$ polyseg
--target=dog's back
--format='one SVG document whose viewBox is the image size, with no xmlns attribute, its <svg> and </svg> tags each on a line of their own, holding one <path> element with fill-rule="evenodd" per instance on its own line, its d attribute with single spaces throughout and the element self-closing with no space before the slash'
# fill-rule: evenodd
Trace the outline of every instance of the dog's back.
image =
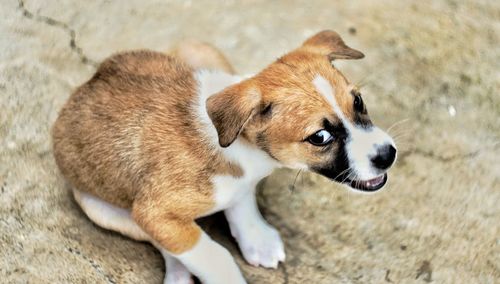
<svg viewBox="0 0 500 284">
<path fill-rule="evenodd" d="M 80 190 L 94 194 L 121 207 L 129 208 L 138 189 L 143 188 L 149 174 L 165 165 L 165 160 L 150 158 L 157 157 L 172 159 L 177 155 L 190 155 L 186 147 L 186 141 L 179 141 L 174 137 L 182 137 L 181 132 L 196 131 L 193 127 L 192 103 L 195 96 L 195 82 L 192 69 L 175 58 L 161 53 L 149 51 L 135 51 L 115 55 L 103 62 L 94 76 L 74 92 L 62 110 L 53 128 L 53 138 L 55 158 L 65 177 Z M 162 170 L 174 172 L 176 168 Z M 174 165 L 177 161 L 172 160 L 170 164 Z"/>
</svg>

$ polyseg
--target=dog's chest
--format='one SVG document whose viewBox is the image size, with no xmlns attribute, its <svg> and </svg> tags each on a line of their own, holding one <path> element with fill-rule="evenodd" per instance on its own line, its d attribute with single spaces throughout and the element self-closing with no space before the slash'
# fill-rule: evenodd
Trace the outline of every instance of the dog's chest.
<svg viewBox="0 0 500 284">
<path fill-rule="evenodd" d="M 249 147 L 237 140 L 229 147 L 224 150 L 224 156 L 237 163 L 242 169 L 243 175 L 239 177 L 235 177 L 230 175 L 217 175 L 212 177 L 213 193 L 213 198 L 215 205 L 206 215 L 226 209 L 234 205 L 247 194 L 254 194 L 255 188 L 258 182 L 263 178 L 269 175 L 278 165 L 275 161 L 262 151 L 253 147 Z"/>
</svg>

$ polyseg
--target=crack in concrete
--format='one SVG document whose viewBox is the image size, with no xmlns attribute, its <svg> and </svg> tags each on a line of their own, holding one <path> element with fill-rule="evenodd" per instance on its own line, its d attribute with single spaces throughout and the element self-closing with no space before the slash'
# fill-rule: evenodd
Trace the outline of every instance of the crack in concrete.
<svg viewBox="0 0 500 284">
<path fill-rule="evenodd" d="M 288 284 L 289 282 L 289 276 L 285 262 L 282 262 L 281 265 L 282 270 L 283 274 L 284 281 L 283 284 Z"/>
<path fill-rule="evenodd" d="M 72 51 L 78 55 L 82 63 L 96 68 L 98 67 L 98 63 L 90 58 L 84 53 L 82 48 L 77 44 L 76 39 L 76 34 L 75 30 L 71 28 L 65 23 L 46 16 L 36 14 L 26 9 L 25 4 L 23 0 L 18 0 L 19 4 L 19 8 L 23 12 L 23 16 L 29 19 L 52 26 L 57 27 L 64 30 L 68 34 L 70 38 L 69 46 Z"/>
<path fill-rule="evenodd" d="M 392 283 L 394 282 L 390 279 L 389 275 L 391 271 L 390 269 L 387 269 L 386 272 L 384 279 L 386 282 Z"/>
<path fill-rule="evenodd" d="M 430 261 L 425 260 L 425 262 L 424 260 L 419 268 L 418 267 L 416 278 L 414 279 L 419 279 L 421 275 L 422 276 L 425 275 L 424 278 L 421 278 L 426 282 L 432 282 L 432 277 L 433 269 L 432 269 Z"/>
</svg>

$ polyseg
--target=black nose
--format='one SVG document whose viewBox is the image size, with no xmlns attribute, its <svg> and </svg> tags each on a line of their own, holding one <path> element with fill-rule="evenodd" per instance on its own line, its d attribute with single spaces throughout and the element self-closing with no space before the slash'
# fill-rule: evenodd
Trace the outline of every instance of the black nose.
<svg viewBox="0 0 500 284">
<path fill-rule="evenodd" d="M 371 159 L 373 166 L 379 169 L 384 170 L 390 167 L 393 163 L 396 157 L 396 148 L 389 144 L 379 147 L 377 151 L 377 155 Z"/>
</svg>

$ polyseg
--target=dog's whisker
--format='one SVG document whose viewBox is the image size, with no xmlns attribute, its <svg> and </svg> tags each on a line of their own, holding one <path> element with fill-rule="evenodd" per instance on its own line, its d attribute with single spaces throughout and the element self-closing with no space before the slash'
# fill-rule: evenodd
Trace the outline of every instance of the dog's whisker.
<svg viewBox="0 0 500 284">
<path fill-rule="evenodd" d="M 404 125 L 405 124 L 396 124 L 398 125 L 391 126 L 391 128 L 386 132 L 392 134 L 398 133 L 402 131 L 404 132 L 407 131 L 412 131 L 409 127 L 408 129 L 408 124 Z"/>
<path fill-rule="evenodd" d="M 294 181 L 291 187 L 289 187 L 291 192 L 293 192 L 291 193 L 295 192 L 296 186 L 295 186 L 297 179 L 299 175 L 302 171 L 302 169 L 300 169 L 296 172 L 298 173 L 295 175 Z"/>
<path fill-rule="evenodd" d="M 356 180 L 357 174 L 354 172 L 352 170 L 348 176 L 349 179 L 352 180 Z M 347 191 L 348 201 L 350 201 L 351 191 L 349 190 Z"/>
<path fill-rule="evenodd" d="M 405 134 L 396 135 L 398 136 L 393 136 L 393 140 L 399 142 L 407 142 L 411 141 L 409 140 L 411 136 L 410 137 L 410 133 L 403 133 Z"/>
<path fill-rule="evenodd" d="M 405 128 L 398 128 L 398 127 L 403 125 L 398 125 L 400 126 L 391 129 L 391 131 L 390 135 L 397 135 L 401 133 L 411 133 L 412 131 L 411 129 Z M 388 133 L 389 135 L 389 132 Z"/>
<path fill-rule="evenodd" d="M 410 134 L 403 134 L 405 135 L 401 135 L 393 137 L 393 140 L 398 143 L 398 147 L 399 145 L 399 143 L 406 143 L 410 142 Z"/>
<path fill-rule="evenodd" d="M 349 174 L 340 182 L 343 183 L 347 180 L 351 180 L 351 176 L 352 177 L 354 173 L 353 171 L 349 171 Z M 350 167 L 349 169 L 351 169 Z"/>
<path fill-rule="evenodd" d="M 332 179 L 335 180 L 339 177 L 346 173 L 346 172 L 350 172 L 352 169 L 352 167 L 350 167 L 346 169 L 341 172 L 335 177 Z M 339 183 L 343 183 L 349 175 L 350 173 L 349 174 Z M 333 191 L 330 197 L 330 201 L 331 201 L 334 195 Z"/>
<path fill-rule="evenodd" d="M 387 133 L 391 134 L 390 133 L 390 132 L 393 128 L 409 121 L 409 118 L 404 118 L 406 119 L 403 119 L 394 123 L 387 129 Z"/>
<path fill-rule="evenodd" d="M 358 176 L 355 172 L 353 180 L 354 182 L 355 188 L 358 188 L 359 187 L 359 183 Z"/>
<path fill-rule="evenodd" d="M 411 144 L 407 143 L 400 143 L 402 144 L 397 144 L 398 150 L 398 152 L 405 152 L 411 149 Z"/>
<path fill-rule="evenodd" d="M 345 182 L 349 177 L 350 176 L 352 175 L 352 167 L 349 167 L 349 168 L 343 171 L 338 175 L 337 176 L 336 178 L 343 174 L 343 173 L 348 172 L 348 174 L 344 177 L 342 181 L 338 182 L 341 184 Z M 330 202 L 334 196 L 333 192 L 330 197 Z"/>
<path fill-rule="evenodd" d="M 403 143 L 410 142 L 411 136 L 412 138 L 412 133 L 409 131 L 403 131 L 393 135 L 392 134 L 392 139 L 399 144 L 401 142 L 405 142 Z"/>
<path fill-rule="evenodd" d="M 411 138 L 410 133 L 403 133 L 405 134 L 396 135 L 398 136 L 393 136 L 393 139 L 397 144 L 399 147 L 401 142 L 402 145 L 403 144 L 412 142 L 410 140 Z"/>
<path fill-rule="evenodd" d="M 392 134 L 391 136 L 394 142 L 395 141 L 409 141 L 413 135 L 413 133 L 405 130 L 406 131 L 400 131 L 396 134 Z"/>
<path fill-rule="evenodd" d="M 392 136 L 394 140 L 394 137 L 402 136 L 406 136 L 412 134 L 409 130 L 400 130 L 400 131 L 396 133 L 395 132 Z"/>
<path fill-rule="evenodd" d="M 334 180 L 337 179 L 339 177 L 348 171 L 349 171 L 353 168 L 351 167 L 350 167 L 345 170 L 341 172 L 336 176 L 332 179 Z"/>
</svg>

